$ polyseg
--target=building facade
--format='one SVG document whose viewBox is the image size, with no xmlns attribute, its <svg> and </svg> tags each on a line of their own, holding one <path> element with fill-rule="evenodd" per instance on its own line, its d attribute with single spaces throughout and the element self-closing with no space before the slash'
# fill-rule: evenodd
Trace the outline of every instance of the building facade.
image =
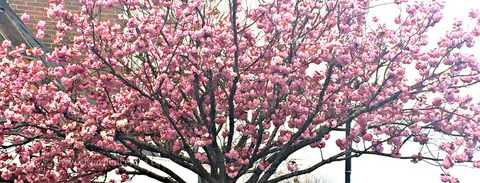
<svg viewBox="0 0 480 183">
<path fill-rule="evenodd" d="M 30 20 L 23 23 L 34 33 L 36 33 L 36 25 L 38 21 L 42 20 L 46 22 L 45 36 L 42 40 L 48 48 L 52 48 L 59 45 L 54 45 L 52 40 L 56 34 L 56 20 L 52 20 L 47 17 L 47 13 L 46 8 L 48 8 L 51 0 L 0 0 L 1 1 L 7 1 L 13 11 L 20 17 L 23 13 L 28 13 Z M 118 23 L 118 14 L 121 14 L 123 12 L 123 8 L 118 6 L 110 9 L 102 9 L 100 14 L 101 18 L 107 18 L 112 21 Z M 64 5 L 66 9 L 80 11 L 82 6 L 79 0 L 64 0 Z M 65 42 L 69 40 L 64 39 Z"/>
</svg>

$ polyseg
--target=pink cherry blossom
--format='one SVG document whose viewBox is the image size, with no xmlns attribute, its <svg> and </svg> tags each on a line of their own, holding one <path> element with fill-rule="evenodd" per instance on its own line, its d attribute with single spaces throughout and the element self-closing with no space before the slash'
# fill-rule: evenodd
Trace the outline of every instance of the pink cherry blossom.
<svg viewBox="0 0 480 183">
<path fill-rule="evenodd" d="M 455 20 L 453 24 L 454 26 L 459 27 L 462 25 L 463 21 L 461 20 Z"/>
<path fill-rule="evenodd" d="M 477 168 L 480 168 L 480 161 L 473 161 L 473 166 Z"/>
<path fill-rule="evenodd" d="M 365 141 L 371 141 L 373 137 L 373 135 L 371 134 L 366 134 L 362 136 L 362 139 Z"/>
<path fill-rule="evenodd" d="M 2 171 L 1 177 L 5 180 L 9 180 L 11 178 L 12 174 L 11 172 L 7 171 L 3 172 Z"/>
<path fill-rule="evenodd" d="M 469 13 L 469 17 L 473 18 L 477 18 L 479 16 L 480 12 L 478 9 L 474 10 L 475 9 L 471 9 Z"/>
<path fill-rule="evenodd" d="M 287 164 L 287 169 L 290 171 L 294 172 L 298 171 L 299 167 L 298 169 L 298 164 L 296 164 L 296 163 L 292 161 Z"/>
<path fill-rule="evenodd" d="M 452 167 L 454 166 L 454 162 L 453 158 L 452 158 L 449 156 L 447 156 L 443 161 L 442 163 L 443 167 L 443 168 L 447 169 Z"/>
<path fill-rule="evenodd" d="M 38 22 L 36 26 L 37 29 L 40 30 L 44 31 L 46 27 L 44 26 L 46 26 L 46 22 L 42 20 L 38 21 Z"/>
<path fill-rule="evenodd" d="M 456 138 L 455 141 L 455 145 L 459 146 L 463 145 L 464 141 L 464 140 L 460 138 Z"/>
<path fill-rule="evenodd" d="M 39 29 L 36 35 L 37 38 L 39 39 L 43 39 L 45 35 L 44 31 Z"/>
<path fill-rule="evenodd" d="M 442 174 L 441 177 L 441 181 L 444 182 L 453 183 L 457 183 L 459 182 L 458 179 L 455 178 L 448 174 Z"/>
<path fill-rule="evenodd" d="M 23 13 L 21 16 L 22 21 L 24 21 L 25 22 L 30 20 L 29 15 L 27 13 Z"/>
<path fill-rule="evenodd" d="M 232 159 L 239 159 L 240 155 L 239 155 L 238 151 L 234 150 L 232 150 L 228 153 L 226 153 L 226 156 Z"/>
<path fill-rule="evenodd" d="M 461 154 L 458 154 L 455 156 L 455 160 L 459 162 L 465 162 L 469 160 L 469 159 L 466 153 L 459 153 Z"/>
<path fill-rule="evenodd" d="M 5 40 L 3 41 L 1 46 L 4 48 L 9 47 L 11 45 L 11 41 L 7 40 Z"/>
<path fill-rule="evenodd" d="M 412 155 L 412 159 L 411 162 L 415 163 L 415 164 L 422 160 L 422 156 L 419 152 L 419 154 L 416 154 Z"/>
</svg>

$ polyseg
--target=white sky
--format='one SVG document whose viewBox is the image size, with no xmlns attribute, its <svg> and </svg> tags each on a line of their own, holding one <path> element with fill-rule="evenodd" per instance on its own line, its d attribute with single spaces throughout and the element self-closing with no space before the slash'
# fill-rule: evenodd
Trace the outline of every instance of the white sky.
<svg viewBox="0 0 480 183">
<path fill-rule="evenodd" d="M 371 155 L 364 155 L 359 158 L 352 159 L 352 172 L 351 179 L 352 183 L 383 183 L 387 182 L 392 183 L 419 182 L 423 183 L 440 182 L 440 176 L 443 172 L 440 168 L 421 162 L 414 164 L 407 160 L 401 160 Z M 459 19 L 464 19 L 464 24 L 468 24 L 467 17 L 470 9 L 480 9 L 480 0 L 443 0 L 446 4 L 442 12 L 444 17 L 441 22 L 429 31 L 430 42 L 436 44 L 438 37 L 445 35 L 445 31 L 451 29 L 451 24 L 455 17 Z M 316 176 L 322 176 L 329 180 L 330 183 L 344 182 L 344 162 L 342 161 L 326 165 L 313 172 Z M 478 182 L 477 175 L 480 175 L 480 169 L 476 169 L 457 165 L 445 171 L 458 178 L 463 183 L 471 183 Z M 385 5 L 372 10 L 369 16 L 373 15 L 378 17 L 381 22 L 386 22 L 392 25 L 394 17 L 398 16 L 398 8 L 394 5 Z M 293 157 L 299 163 L 313 163 L 315 159 L 320 160 L 320 154 L 318 149 L 309 150 Z M 185 178 L 188 183 L 196 183 L 197 179 L 194 174 L 177 166 L 173 170 L 179 172 L 180 176 Z M 338 153 L 340 149 L 331 141 L 323 153 L 326 158 L 328 158 L 327 154 Z M 480 90 L 478 85 L 463 92 L 470 94 L 478 100 L 480 97 L 475 97 L 476 92 Z M 132 182 L 150 182 L 151 179 L 144 177 L 135 177 Z M 472 49 L 467 50 L 464 52 L 474 53 L 479 51 L 480 46 L 477 46 Z M 372 5 L 380 3 L 391 2 L 394 0 L 381 0 L 377 1 L 372 1 Z M 416 147 L 404 150 L 406 151 L 415 151 Z M 480 40 L 477 39 L 477 44 L 480 44 Z M 403 155 L 411 155 L 408 152 Z M 471 162 L 464 165 L 471 165 Z M 472 26 L 476 23 L 472 21 Z M 331 139 L 335 140 L 334 135 Z M 166 163 L 164 160 L 160 162 Z"/>
</svg>

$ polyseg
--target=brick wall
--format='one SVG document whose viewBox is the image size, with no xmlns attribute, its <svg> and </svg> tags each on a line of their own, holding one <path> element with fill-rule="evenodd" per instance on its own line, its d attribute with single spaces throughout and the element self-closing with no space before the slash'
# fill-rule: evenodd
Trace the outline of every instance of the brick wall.
<svg viewBox="0 0 480 183">
<path fill-rule="evenodd" d="M 20 17 L 23 13 L 27 13 L 30 17 L 30 20 L 27 22 L 23 22 L 29 27 L 35 35 L 37 31 L 35 26 L 40 19 L 46 22 L 45 36 L 42 41 L 48 46 L 46 47 L 52 48 L 59 45 L 54 45 L 52 39 L 56 33 L 56 21 L 51 20 L 47 17 L 45 8 L 49 7 L 49 0 L 8 0 L 10 6 L 15 13 Z M 118 14 L 121 13 L 121 7 L 114 7 L 116 8 L 102 10 L 101 19 L 108 18 L 115 23 L 118 19 Z M 73 10 L 80 11 L 82 5 L 79 2 L 79 0 L 64 0 L 65 6 L 68 10 Z M 67 41 L 66 37 L 64 40 Z"/>
</svg>

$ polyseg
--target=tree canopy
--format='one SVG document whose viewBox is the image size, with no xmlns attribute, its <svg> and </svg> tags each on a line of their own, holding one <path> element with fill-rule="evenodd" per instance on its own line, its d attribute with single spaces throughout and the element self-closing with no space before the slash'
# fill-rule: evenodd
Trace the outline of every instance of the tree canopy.
<svg viewBox="0 0 480 183">
<path fill-rule="evenodd" d="M 347 154 L 356 157 L 366 154 L 408 159 L 415 163 L 423 160 L 437 162 L 447 169 L 459 163 L 469 162 L 470 166 L 480 167 L 480 162 L 475 160 L 474 155 L 480 135 L 480 105 L 461 93 L 462 89 L 480 82 L 480 64 L 473 55 L 463 54 L 461 48 L 474 46 L 474 38 L 480 36 L 479 10 L 468 12 L 471 23 L 468 27 L 458 19 L 440 40 L 429 40 L 428 33 L 442 18 L 443 3 L 435 0 L 409 3 L 405 0 L 393 1 L 405 10 L 388 24 L 377 23 L 377 17 L 367 21 L 366 14 L 371 7 L 369 0 L 270 0 L 266 1 L 162 0 L 83 0 L 81 12 L 65 9 L 63 0 L 50 0 L 48 18 L 58 20 L 56 41 L 60 45 L 45 55 L 47 61 L 56 65 L 48 68 L 41 61 L 24 59 L 23 54 L 39 56 L 45 53 L 37 48 L 28 49 L 23 45 L 13 45 L 7 40 L 0 46 L 0 115 L 5 118 L 0 124 L 0 168 L 5 168 L 1 178 L 10 179 L 14 174 L 16 179 L 31 182 L 88 182 L 102 180 L 107 172 L 117 172 L 125 182 L 135 176 L 146 176 L 164 182 L 185 182 L 180 175 L 152 158 L 156 156 L 166 158 L 194 172 L 205 182 L 234 182 L 244 175 L 249 182 L 275 182 L 308 173 L 331 162 L 345 160 Z M 288 157 L 303 148 L 335 148 L 338 153 L 306 167 L 300 167 L 293 161 L 287 162 Z M 119 3 L 126 10 L 119 17 L 124 24 L 114 24 L 101 16 L 102 9 L 118 7 Z M 422 148 L 415 154 L 402 154 L 402 147 L 408 143 Z M 336 144 L 327 142 L 332 133 L 347 131 L 347 136 L 335 140 Z M 282 163 L 286 163 L 289 171 L 282 175 L 273 176 Z M 443 182 L 458 182 L 456 178 L 446 173 L 440 177 Z M 39 22 L 37 37 L 42 38 L 45 23 Z M 160 175 L 138 163 L 143 162 L 164 173 Z M 71 32 L 73 44 L 61 45 Z M 430 139 L 438 136 L 447 137 L 434 143 Z M 431 151 L 439 151 L 443 156 L 435 156 Z"/>
</svg>

